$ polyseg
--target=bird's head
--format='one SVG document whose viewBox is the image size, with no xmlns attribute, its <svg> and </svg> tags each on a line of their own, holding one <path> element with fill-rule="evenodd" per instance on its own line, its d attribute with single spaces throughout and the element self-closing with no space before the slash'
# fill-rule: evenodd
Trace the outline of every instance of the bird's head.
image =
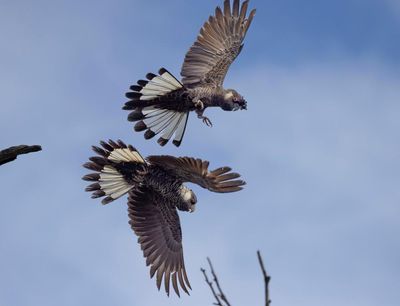
<svg viewBox="0 0 400 306">
<path fill-rule="evenodd" d="M 221 106 L 222 110 L 233 111 L 247 109 L 247 103 L 246 101 L 236 90 L 232 89 L 226 89 L 224 95 L 224 102 Z"/>
<path fill-rule="evenodd" d="M 197 202 L 197 198 L 194 192 L 189 188 L 183 185 L 182 184 L 181 191 L 181 195 L 183 200 L 188 206 L 189 213 L 190 212 L 194 212 L 195 210 L 195 206 Z"/>
</svg>

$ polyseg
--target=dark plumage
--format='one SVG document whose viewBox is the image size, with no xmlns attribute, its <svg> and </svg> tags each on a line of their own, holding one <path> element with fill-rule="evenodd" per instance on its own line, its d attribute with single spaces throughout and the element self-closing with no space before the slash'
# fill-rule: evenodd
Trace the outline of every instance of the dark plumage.
<svg viewBox="0 0 400 306">
<path fill-rule="evenodd" d="M 216 8 L 214 16 L 210 16 L 201 29 L 197 39 L 187 53 L 181 70 L 182 82 L 178 81 L 175 77 L 164 68 L 159 69 L 159 76 L 149 72 L 146 76 L 147 80 L 140 80 L 129 88 L 132 90 L 126 93 L 126 97 L 130 99 L 123 108 L 132 112 L 127 116 L 129 121 L 137 122 L 134 129 L 140 131 L 146 130 L 151 132 L 145 133 L 145 138 L 149 139 L 160 133 L 159 145 L 165 145 L 174 134 L 173 144 L 180 146 L 186 128 L 189 112 L 195 111 L 200 119 L 209 126 L 213 125 L 210 120 L 202 114 L 207 107 L 219 107 L 227 111 L 234 111 L 240 109 L 246 109 L 247 104 L 244 98 L 234 89 L 223 89 L 223 81 L 231 64 L 243 49 L 243 41 L 255 14 L 254 8 L 247 17 L 247 11 L 249 0 L 244 1 L 240 7 L 240 0 L 234 0 L 232 10 L 230 4 L 230 0 L 225 0 L 223 10 L 219 7 Z"/>
<path fill-rule="evenodd" d="M 221 167 L 209 172 L 208 168 L 209 162 L 189 157 L 157 156 L 150 156 L 145 159 L 130 145 L 126 145 L 120 140 L 116 142 L 109 140 L 109 142 L 101 142 L 101 147 L 92 147 L 98 156 L 89 158 L 90 162 L 86 163 L 83 167 L 96 172 L 85 175 L 83 179 L 92 183 L 85 190 L 92 193 L 92 198 L 104 197 L 102 203 L 107 204 L 128 193 L 128 212 L 131 226 L 137 236 L 146 261 L 146 265 L 150 265 L 150 274 L 152 278 L 155 274 L 158 289 L 160 289 L 162 280 L 168 296 L 171 282 L 175 292 L 179 296 L 178 284 L 187 293 L 191 289 L 184 265 L 181 228 L 177 210 L 193 212 L 198 199 L 193 191 L 182 183 L 187 182 L 194 183 L 211 191 L 222 193 L 240 191 L 245 182 L 238 179 L 240 175 L 232 172 L 230 167 Z"/>
</svg>

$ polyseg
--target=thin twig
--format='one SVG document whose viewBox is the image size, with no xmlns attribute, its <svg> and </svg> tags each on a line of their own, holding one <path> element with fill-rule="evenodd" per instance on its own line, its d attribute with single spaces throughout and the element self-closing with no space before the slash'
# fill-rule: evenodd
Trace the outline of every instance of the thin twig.
<svg viewBox="0 0 400 306">
<path fill-rule="evenodd" d="M 231 306 L 225 295 L 222 290 L 219 284 L 219 282 L 216 274 L 214 270 L 210 259 L 207 256 L 207 260 L 210 266 L 211 272 L 213 276 L 213 279 L 215 283 L 217 286 L 219 293 L 219 297 L 225 302 L 227 306 Z"/>
<path fill-rule="evenodd" d="M 10 162 L 16 159 L 18 155 L 23 154 L 25 154 L 42 150 L 41 146 L 37 145 L 30 146 L 26 145 L 21 145 L 17 146 L 14 146 L 0 151 L 0 165 Z"/>
<path fill-rule="evenodd" d="M 216 293 L 214 288 L 212 282 L 210 282 L 207 276 L 205 269 L 201 268 L 201 272 L 202 272 L 205 278 L 206 283 L 208 284 L 217 302 L 212 304 L 219 306 L 223 306 L 217 294 Z"/>
<path fill-rule="evenodd" d="M 231 306 L 225 295 L 222 290 L 219 283 L 218 278 L 214 270 L 211 260 L 207 256 L 207 261 L 208 261 L 213 279 L 214 280 L 210 281 L 205 270 L 206 269 L 201 268 L 201 271 L 204 275 L 206 283 L 208 284 L 216 300 L 216 303 L 212 303 L 217 306 Z M 265 288 L 265 306 L 270 306 L 271 302 L 269 295 L 269 284 L 271 277 L 267 273 L 265 269 L 262 257 L 260 251 L 257 251 L 258 260 L 262 271 L 264 280 Z M 215 283 L 218 290 L 218 294 L 213 285 Z M 222 304 L 223 301 L 226 305 Z"/>
<path fill-rule="evenodd" d="M 266 306 L 270 306 L 271 302 L 270 298 L 269 297 L 269 282 L 271 278 L 272 277 L 268 276 L 264 266 L 262 258 L 259 250 L 258 249 L 257 254 L 258 258 L 261 269 L 263 274 L 265 287 L 265 304 Z"/>
<path fill-rule="evenodd" d="M 207 261 L 208 261 L 213 279 L 212 281 L 209 280 L 206 271 L 202 268 L 201 270 L 204 275 L 206 283 L 208 284 L 217 302 L 212 304 L 219 306 L 231 306 L 231 305 L 227 299 L 221 288 L 219 283 L 218 278 L 215 272 L 212 264 L 210 259 L 207 256 Z M 218 292 L 218 294 L 216 291 L 214 287 L 214 282 L 217 288 Z"/>
</svg>

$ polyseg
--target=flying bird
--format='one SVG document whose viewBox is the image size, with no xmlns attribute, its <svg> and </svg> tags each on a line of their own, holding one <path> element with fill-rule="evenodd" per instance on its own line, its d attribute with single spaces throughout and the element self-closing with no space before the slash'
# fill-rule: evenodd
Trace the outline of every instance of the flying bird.
<svg viewBox="0 0 400 306">
<path fill-rule="evenodd" d="M 186 54 L 181 70 L 182 81 L 180 81 L 164 68 L 159 69 L 158 75 L 151 73 L 146 74 L 147 80 L 139 80 L 136 85 L 132 85 L 126 95 L 129 100 L 122 109 L 131 111 L 127 120 L 137 123 L 133 126 L 135 131 L 145 131 L 144 135 L 145 139 L 150 139 L 156 135 L 160 135 L 157 142 L 163 146 L 174 136 L 173 144 L 179 146 L 185 133 L 189 112 L 195 111 L 198 117 L 208 126 L 212 126 L 210 119 L 202 115 L 207 107 L 219 107 L 226 111 L 234 111 L 247 108 L 247 101 L 235 89 L 225 89 L 223 85 L 224 79 L 231 64 L 243 49 L 243 41 L 255 14 L 255 8 L 247 15 L 249 0 L 244 1 L 240 7 L 240 0 L 234 0 L 232 8 L 229 0 L 225 0 L 223 8 L 217 7 L 214 16 L 210 16 L 201 29 L 197 39 Z"/>
<path fill-rule="evenodd" d="M 178 211 L 194 212 L 196 206 L 197 198 L 194 192 L 183 183 L 187 182 L 193 183 L 214 192 L 223 193 L 233 192 L 241 190 L 245 184 L 244 180 L 239 180 L 240 175 L 231 171 L 230 167 L 221 167 L 211 171 L 208 168 L 209 162 L 189 157 L 176 157 L 165 155 L 148 156 L 145 160 L 133 146 L 127 145 L 120 140 L 116 141 L 109 140 L 108 142 L 100 142 L 101 147 L 93 146 L 93 150 L 99 155 L 89 158 L 90 162 L 84 164 L 84 167 L 95 172 L 84 176 L 83 179 L 92 183 L 84 190 L 92 192 L 92 198 L 98 198 L 103 197 L 102 203 L 107 204 L 128 193 L 128 208 L 129 222 L 138 239 L 146 261 L 146 265 L 150 267 L 150 274 L 151 278 L 156 274 L 156 283 L 159 290 L 164 279 L 165 292 L 169 295 L 171 281 L 174 290 L 179 297 L 178 283 L 184 292 L 189 293 L 188 288 L 191 289 L 184 263 L 181 226 Z"/>
</svg>

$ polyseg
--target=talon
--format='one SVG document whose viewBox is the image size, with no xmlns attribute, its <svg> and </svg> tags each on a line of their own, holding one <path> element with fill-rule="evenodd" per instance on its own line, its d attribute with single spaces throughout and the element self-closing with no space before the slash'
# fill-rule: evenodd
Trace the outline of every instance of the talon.
<svg viewBox="0 0 400 306">
<path fill-rule="evenodd" d="M 203 124 L 204 122 L 207 126 L 212 127 L 213 126 L 212 123 L 209 118 L 205 117 L 201 118 L 203 119 Z"/>
</svg>

